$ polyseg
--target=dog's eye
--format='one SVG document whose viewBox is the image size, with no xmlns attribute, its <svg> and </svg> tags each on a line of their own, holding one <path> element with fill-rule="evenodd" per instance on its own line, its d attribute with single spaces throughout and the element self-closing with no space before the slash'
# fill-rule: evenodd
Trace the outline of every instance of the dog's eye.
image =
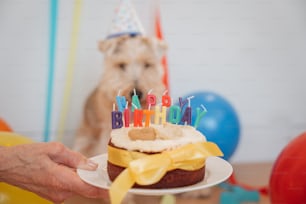
<svg viewBox="0 0 306 204">
<path fill-rule="evenodd" d="M 144 64 L 144 68 L 146 68 L 147 69 L 152 67 L 154 65 L 152 64 L 147 62 L 145 63 Z"/>
<path fill-rule="evenodd" d="M 118 63 L 117 66 L 119 68 L 122 70 L 125 70 L 126 67 L 126 63 Z"/>
</svg>

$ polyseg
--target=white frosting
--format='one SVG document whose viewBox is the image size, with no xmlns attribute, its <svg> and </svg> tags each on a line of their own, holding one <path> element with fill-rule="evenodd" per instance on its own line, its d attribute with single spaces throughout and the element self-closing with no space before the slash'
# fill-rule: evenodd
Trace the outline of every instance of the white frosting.
<svg viewBox="0 0 306 204">
<path fill-rule="evenodd" d="M 116 129 L 113 129 L 111 133 L 111 141 L 115 146 L 129 150 L 134 150 L 142 152 L 159 152 L 176 148 L 180 146 L 192 143 L 201 142 L 206 141 L 206 137 L 202 133 L 198 131 L 193 127 L 185 125 L 175 125 L 168 123 L 164 125 L 156 125 L 152 124 L 149 126 L 154 128 L 156 132 L 156 140 L 131 140 L 128 135 L 128 132 L 132 129 L 139 128 L 143 127 L 132 127 Z"/>
</svg>

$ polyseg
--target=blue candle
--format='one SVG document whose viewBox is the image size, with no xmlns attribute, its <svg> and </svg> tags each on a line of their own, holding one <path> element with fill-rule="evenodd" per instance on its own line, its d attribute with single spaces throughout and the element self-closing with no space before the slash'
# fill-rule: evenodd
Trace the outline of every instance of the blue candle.
<svg viewBox="0 0 306 204">
<path fill-rule="evenodd" d="M 181 116 L 181 110 L 179 106 L 174 105 L 170 107 L 169 110 L 169 117 L 168 119 L 170 123 L 174 124 L 178 124 L 180 122 Z"/>
<path fill-rule="evenodd" d="M 132 97 L 132 105 L 133 103 L 132 110 L 133 113 L 136 108 L 138 109 L 141 109 L 141 107 L 138 96 L 136 95 L 136 91 L 134 88 L 134 95 Z"/>
<path fill-rule="evenodd" d="M 199 123 L 201 119 L 207 112 L 206 108 L 202 105 L 200 106 L 204 109 L 203 110 L 202 112 L 200 108 L 197 108 L 196 110 L 197 114 L 196 119 L 194 125 L 195 128 L 197 128 Z"/>
<path fill-rule="evenodd" d="M 119 111 L 122 112 L 123 112 L 126 106 L 126 98 L 123 96 L 116 96 L 116 100 L 118 108 Z"/>
</svg>

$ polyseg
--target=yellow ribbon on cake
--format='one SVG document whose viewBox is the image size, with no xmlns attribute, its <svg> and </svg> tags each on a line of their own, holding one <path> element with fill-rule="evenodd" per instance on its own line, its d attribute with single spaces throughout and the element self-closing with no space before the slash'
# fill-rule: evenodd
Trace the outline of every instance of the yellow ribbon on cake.
<svg viewBox="0 0 306 204">
<path fill-rule="evenodd" d="M 126 168 L 114 181 L 111 185 L 110 190 L 110 198 L 112 204 L 120 204 L 129 189 L 136 183 L 142 185 L 149 185 L 157 182 L 169 171 L 176 169 L 180 169 L 190 171 L 196 170 L 202 168 L 205 164 L 206 158 L 210 156 L 223 156 L 223 154 L 217 145 L 211 142 L 199 142 L 192 144 L 188 144 L 173 150 L 172 150 L 150 155 L 133 151 L 129 151 L 108 146 L 108 161 L 113 164 Z"/>
</svg>

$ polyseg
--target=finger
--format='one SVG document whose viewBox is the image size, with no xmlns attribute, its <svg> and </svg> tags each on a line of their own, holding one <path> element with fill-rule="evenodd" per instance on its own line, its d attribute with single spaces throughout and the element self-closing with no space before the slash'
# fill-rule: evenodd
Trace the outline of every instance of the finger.
<svg viewBox="0 0 306 204">
<path fill-rule="evenodd" d="M 49 144 L 51 146 L 52 150 L 53 151 L 50 151 L 49 155 L 52 160 L 56 162 L 72 168 L 78 168 L 88 170 L 94 170 L 99 166 L 96 163 L 88 159 L 83 155 L 77 152 L 75 152 L 65 147 L 63 144 L 54 142 Z"/>
</svg>

